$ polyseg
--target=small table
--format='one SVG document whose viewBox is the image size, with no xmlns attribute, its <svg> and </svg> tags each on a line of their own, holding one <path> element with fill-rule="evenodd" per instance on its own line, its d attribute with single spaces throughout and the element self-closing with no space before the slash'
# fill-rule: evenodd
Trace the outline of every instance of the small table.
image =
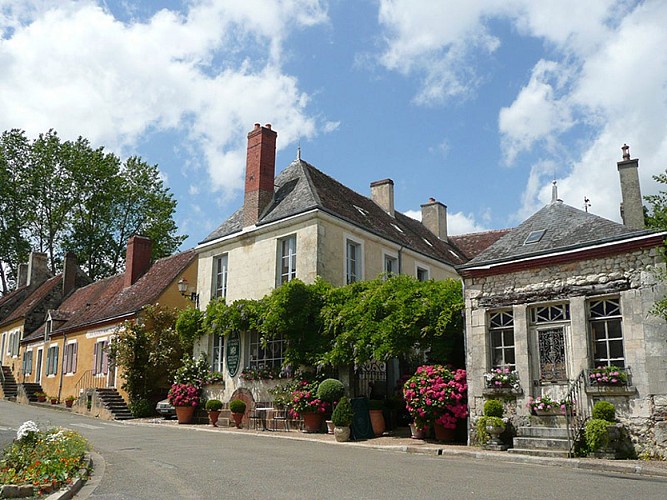
<svg viewBox="0 0 667 500">
<path fill-rule="evenodd" d="M 266 423 L 268 410 L 269 411 L 274 409 L 271 407 L 256 407 L 255 410 L 259 415 L 262 422 L 262 430 L 264 431 L 268 430 Z"/>
</svg>

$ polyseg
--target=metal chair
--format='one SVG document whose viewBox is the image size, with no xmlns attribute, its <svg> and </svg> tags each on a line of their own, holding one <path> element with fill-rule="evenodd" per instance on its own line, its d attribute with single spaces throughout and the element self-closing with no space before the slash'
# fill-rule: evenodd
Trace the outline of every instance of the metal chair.
<svg viewBox="0 0 667 500">
<path fill-rule="evenodd" d="M 282 424 L 283 430 L 288 431 L 290 430 L 290 420 L 287 409 L 274 409 L 271 422 L 271 426 L 272 430 L 277 431 Z"/>
</svg>

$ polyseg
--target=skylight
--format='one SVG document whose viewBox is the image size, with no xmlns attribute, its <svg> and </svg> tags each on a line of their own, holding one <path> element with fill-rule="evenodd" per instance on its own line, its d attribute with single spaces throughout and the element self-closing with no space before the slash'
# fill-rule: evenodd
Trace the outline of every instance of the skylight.
<svg viewBox="0 0 667 500">
<path fill-rule="evenodd" d="M 401 233 L 405 233 L 404 232 L 398 225 L 391 223 L 391 224 L 395 229 Z"/>
<path fill-rule="evenodd" d="M 524 245 L 534 244 L 540 241 L 544 235 L 547 229 L 543 229 L 545 230 L 532 231 L 528 236 L 524 242 Z"/>
<path fill-rule="evenodd" d="M 367 216 L 367 211 L 360 207 L 355 205 L 353 205 L 356 210 L 362 214 L 362 215 Z"/>
</svg>

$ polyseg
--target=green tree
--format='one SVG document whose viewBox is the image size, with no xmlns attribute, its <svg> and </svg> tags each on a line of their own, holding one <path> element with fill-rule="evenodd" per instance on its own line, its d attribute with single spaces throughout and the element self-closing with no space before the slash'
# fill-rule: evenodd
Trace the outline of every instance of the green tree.
<svg viewBox="0 0 667 500">
<path fill-rule="evenodd" d="M 650 207 L 646 213 L 645 219 L 647 227 L 661 231 L 667 231 L 667 192 L 661 189 L 658 194 L 645 196 L 644 199 L 649 203 Z M 653 313 L 667 319 L 667 295 L 656 302 L 653 309 Z M 652 177 L 655 181 L 663 185 L 667 185 L 667 170 L 666 172 Z M 663 273 L 659 276 L 663 281 L 667 281 L 667 275 Z M 663 259 L 667 250 L 667 245 L 663 245 Z"/>
</svg>

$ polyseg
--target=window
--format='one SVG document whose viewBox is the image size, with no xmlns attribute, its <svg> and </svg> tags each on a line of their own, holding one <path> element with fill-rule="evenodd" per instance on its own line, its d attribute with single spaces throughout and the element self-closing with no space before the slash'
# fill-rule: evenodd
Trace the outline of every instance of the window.
<svg viewBox="0 0 667 500">
<path fill-rule="evenodd" d="M 47 353 L 46 374 L 47 376 L 52 375 L 56 375 L 57 373 L 58 360 L 59 346 L 55 345 L 48 348 Z"/>
<path fill-rule="evenodd" d="M 622 319 L 619 298 L 607 298 L 603 299 L 589 301 L 589 318 L 593 347 L 594 366 L 605 366 L 614 365 L 621 368 L 625 368 L 622 328 Z"/>
<path fill-rule="evenodd" d="M 213 339 L 212 367 L 214 371 L 222 372 L 223 366 L 223 356 L 224 336 L 216 334 L 214 334 Z"/>
<path fill-rule="evenodd" d="M 514 369 L 516 368 L 515 354 L 513 314 L 511 310 L 494 312 L 490 315 L 489 322 L 489 329 L 491 352 L 491 360 L 492 368 L 507 367 Z"/>
<path fill-rule="evenodd" d="M 416 276 L 419 282 L 420 281 L 428 281 L 429 277 L 429 270 L 425 268 L 421 267 L 418 266 L 416 270 Z"/>
<path fill-rule="evenodd" d="M 261 369 L 269 369 L 280 370 L 284 360 L 284 350 L 286 342 L 281 335 L 275 338 L 266 340 L 265 346 L 258 332 L 253 331 L 249 333 L 249 367 L 256 370 Z"/>
<path fill-rule="evenodd" d="M 18 329 L 17 331 L 10 333 L 9 339 L 9 346 L 8 354 L 13 357 L 18 356 L 20 343 L 21 333 Z"/>
<path fill-rule="evenodd" d="M 24 375 L 31 375 L 32 373 L 33 351 L 25 351 L 23 357 L 23 370 L 22 370 Z"/>
<path fill-rule="evenodd" d="M 532 324 L 539 324 L 560 321 L 566 321 L 570 319 L 570 313 L 569 304 L 558 304 L 556 305 L 535 306 L 530 309 L 530 316 Z"/>
<path fill-rule="evenodd" d="M 384 270 L 386 277 L 388 277 L 399 274 L 398 267 L 398 258 L 388 255 L 384 255 Z"/>
<path fill-rule="evenodd" d="M 528 245 L 537 243 L 541 240 L 544 235 L 546 231 L 546 229 L 542 230 L 532 231 L 528 236 L 524 242 L 523 245 Z"/>
<path fill-rule="evenodd" d="M 107 339 L 102 341 L 99 341 L 95 344 L 93 352 L 93 375 L 106 375 L 108 372 L 108 356 L 107 347 L 108 343 Z"/>
<path fill-rule="evenodd" d="M 278 241 L 278 266 L 279 264 L 277 286 L 281 285 L 290 281 L 296 277 L 296 258 L 297 254 L 296 249 L 296 235 L 292 235 Z"/>
<path fill-rule="evenodd" d="M 213 295 L 215 298 L 226 297 L 227 293 L 228 260 L 228 253 L 214 258 L 214 288 Z"/>
<path fill-rule="evenodd" d="M 546 384 L 567 381 L 566 346 L 566 331 L 569 327 L 570 313 L 570 308 L 568 303 L 532 306 L 529 310 L 530 322 L 535 325 L 534 332 L 539 365 L 539 378 L 541 382 Z"/>
<path fill-rule="evenodd" d="M 76 342 L 68 343 L 64 348 L 63 359 L 63 373 L 69 374 L 76 373 L 77 363 L 77 356 L 78 346 Z"/>
<path fill-rule="evenodd" d="M 346 282 L 349 284 L 358 281 L 362 278 L 361 260 L 362 256 L 361 245 L 358 243 L 348 239 L 346 242 Z"/>
</svg>

